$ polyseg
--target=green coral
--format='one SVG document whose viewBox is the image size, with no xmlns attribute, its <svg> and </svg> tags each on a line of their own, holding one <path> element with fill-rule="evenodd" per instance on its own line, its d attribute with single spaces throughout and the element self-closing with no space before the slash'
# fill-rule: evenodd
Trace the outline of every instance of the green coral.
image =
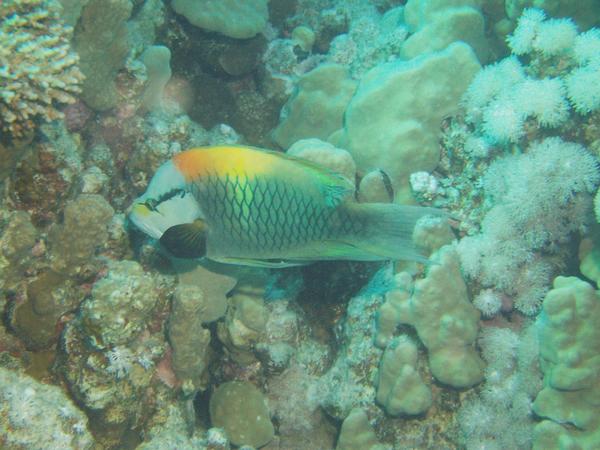
<svg viewBox="0 0 600 450">
<path fill-rule="evenodd" d="M 335 450 L 351 450 L 355 449 L 372 450 L 383 450 L 388 448 L 378 443 L 377 438 L 369 422 L 368 416 L 362 408 L 354 408 L 342 423 L 340 434 Z"/>
<path fill-rule="evenodd" d="M 600 426 L 599 411 L 600 385 L 597 380 L 600 369 L 600 330 L 598 326 L 600 319 L 600 295 L 591 285 L 575 277 L 559 277 L 554 280 L 553 288 L 547 295 L 543 303 L 543 310 L 536 320 L 539 335 L 541 368 L 544 374 L 544 387 L 535 400 L 532 408 L 537 415 L 546 419 L 536 426 L 534 438 L 534 449 L 557 449 L 561 448 L 577 449 L 598 448 L 600 444 Z"/>
</svg>

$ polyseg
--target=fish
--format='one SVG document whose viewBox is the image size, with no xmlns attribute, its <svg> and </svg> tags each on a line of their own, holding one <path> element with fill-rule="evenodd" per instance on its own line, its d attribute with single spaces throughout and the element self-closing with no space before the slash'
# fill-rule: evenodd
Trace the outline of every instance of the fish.
<svg viewBox="0 0 600 450">
<path fill-rule="evenodd" d="M 156 171 L 143 195 L 136 199 L 129 209 L 128 218 L 138 228 L 150 237 L 157 239 L 168 252 L 179 258 L 203 258 L 222 263 L 274 268 L 304 265 L 317 261 L 338 260 L 369 261 L 404 260 L 428 262 L 411 240 L 416 221 L 426 215 L 439 215 L 440 211 L 434 208 L 386 203 L 360 203 L 356 201 L 354 182 L 331 170 L 309 161 L 279 152 L 246 146 L 212 146 L 194 148 L 176 154 Z"/>
</svg>

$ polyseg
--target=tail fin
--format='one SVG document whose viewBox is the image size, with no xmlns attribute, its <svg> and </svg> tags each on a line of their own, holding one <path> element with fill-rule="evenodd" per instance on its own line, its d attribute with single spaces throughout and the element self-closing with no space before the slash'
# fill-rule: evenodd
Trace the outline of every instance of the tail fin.
<svg viewBox="0 0 600 450">
<path fill-rule="evenodd" d="M 396 260 L 409 260 L 428 263 L 427 258 L 419 251 L 412 238 L 415 225 L 420 218 L 430 215 L 437 216 L 445 216 L 446 213 L 438 209 L 425 207 L 402 205 L 390 203 L 350 203 L 345 205 L 349 220 L 354 220 L 363 225 L 359 233 L 348 237 L 352 245 L 365 254 L 363 259 Z"/>
</svg>

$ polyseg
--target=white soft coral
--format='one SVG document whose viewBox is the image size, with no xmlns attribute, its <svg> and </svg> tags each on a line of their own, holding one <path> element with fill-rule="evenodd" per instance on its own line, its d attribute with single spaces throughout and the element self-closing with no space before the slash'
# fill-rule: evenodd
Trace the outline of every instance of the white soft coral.
<svg viewBox="0 0 600 450">
<path fill-rule="evenodd" d="M 535 8 L 531 8 L 525 10 L 518 21 L 517 26 L 512 35 L 507 38 L 508 45 L 515 55 L 523 55 L 535 52 L 539 52 L 545 56 L 553 56 L 568 52 L 572 49 L 575 40 L 577 36 L 577 28 L 571 19 L 552 19 L 546 20 L 545 14 L 542 10 Z"/>
<path fill-rule="evenodd" d="M 527 116 L 534 116 L 540 125 L 544 126 L 555 127 L 560 125 L 568 119 L 569 115 L 569 105 L 566 99 L 566 91 L 563 82 L 558 78 L 547 78 L 540 80 L 529 78 L 517 85 L 513 95 L 518 108 Z"/>
<path fill-rule="evenodd" d="M 567 76 L 565 81 L 567 89 L 568 96 L 576 111 L 582 114 L 586 114 L 598 109 L 600 109 L 600 58 L 583 67 L 576 68 Z"/>
<path fill-rule="evenodd" d="M 513 86 L 525 78 L 523 67 L 516 57 L 509 57 L 495 64 L 483 68 L 475 77 L 468 88 L 462 100 L 462 102 L 467 110 L 467 115 L 470 121 L 476 121 L 480 119 L 483 109 L 499 96 L 503 92 L 510 91 Z"/>
<path fill-rule="evenodd" d="M 519 18 L 517 26 L 512 35 L 510 35 L 507 39 L 508 44 L 514 54 L 519 55 L 523 55 L 531 52 L 534 48 L 533 44 L 539 32 L 540 25 L 546 18 L 545 14 L 542 10 L 535 8 L 531 8 L 525 10 L 520 18 Z"/>
<path fill-rule="evenodd" d="M 553 56 L 567 53 L 571 51 L 578 33 L 577 27 L 571 19 L 550 19 L 539 24 L 536 36 L 532 44 L 534 49 L 540 52 L 545 56 Z"/>
<path fill-rule="evenodd" d="M 578 35 L 575 39 L 573 51 L 575 59 L 579 65 L 583 66 L 590 63 L 596 62 L 600 62 L 600 30 L 594 28 Z"/>
<path fill-rule="evenodd" d="M 524 123 L 526 116 L 523 111 L 518 108 L 513 96 L 509 93 L 501 96 L 495 100 L 484 110 L 482 128 L 486 136 L 494 143 L 517 142 L 524 133 Z"/>
</svg>

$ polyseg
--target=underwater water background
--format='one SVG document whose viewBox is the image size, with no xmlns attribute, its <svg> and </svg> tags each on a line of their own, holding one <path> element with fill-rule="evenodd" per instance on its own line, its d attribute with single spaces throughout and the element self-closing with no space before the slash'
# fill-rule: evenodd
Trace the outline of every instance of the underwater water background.
<svg viewBox="0 0 600 450">
<path fill-rule="evenodd" d="M 600 0 L 0 0 L 0 449 L 263 449 L 267 450 L 500 449 L 600 449 L 600 194 Z"/>
</svg>

